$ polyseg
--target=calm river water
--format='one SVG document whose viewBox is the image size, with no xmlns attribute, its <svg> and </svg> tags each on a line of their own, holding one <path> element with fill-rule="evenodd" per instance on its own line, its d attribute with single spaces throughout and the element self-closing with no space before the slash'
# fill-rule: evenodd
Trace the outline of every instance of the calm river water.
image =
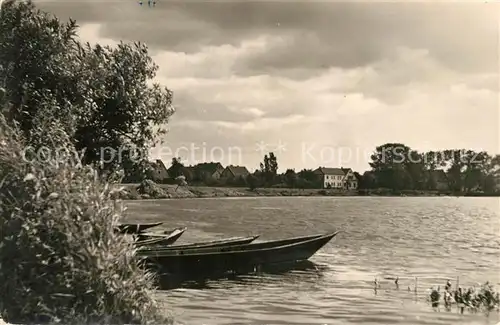
<svg viewBox="0 0 500 325">
<path fill-rule="evenodd" d="M 461 284 L 470 285 L 489 280 L 499 286 L 500 232 L 500 200 L 496 198 L 444 198 L 309 197 L 305 198 L 246 198 L 139 201 L 128 202 L 128 220 L 163 221 L 168 227 L 187 226 L 188 230 L 178 242 L 253 234 L 261 234 L 261 239 L 272 239 L 341 229 L 345 231 L 310 259 L 319 266 L 317 271 L 296 271 L 289 274 L 247 277 L 241 280 L 211 282 L 208 289 L 177 289 L 159 294 L 178 324 L 390 324 L 497 324 L 500 317 L 496 311 L 488 317 L 481 314 L 460 314 L 455 311 L 435 310 L 426 302 L 427 290 L 432 286 L 444 285 L 449 277 L 455 283 L 458 275 Z M 376 294 L 373 289 L 374 278 L 380 279 L 381 287 Z M 399 291 L 392 280 L 383 278 L 400 277 Z M 417 295 L 413 292 L 417 277 Z"/>
</svg>

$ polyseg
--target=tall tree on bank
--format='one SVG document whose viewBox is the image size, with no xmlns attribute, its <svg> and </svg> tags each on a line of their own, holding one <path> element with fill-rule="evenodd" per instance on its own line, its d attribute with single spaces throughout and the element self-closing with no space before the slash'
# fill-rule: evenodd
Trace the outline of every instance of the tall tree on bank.
<svg viewBox="0 0 500 325">
<path fill-rule="evenodd" d="M 120 43 L 117 47 L 83 44 L 76 38 L 77 26 L 74 20 L 65 23 L 36 9 L 32 3 L 7 0 L 2 4 L 0 14 L 0 79 L 5 86 L 5 99 L 9 105 L 3 113 L 11 122 L 16 121 L 24 134 L 29 139 L 38 118 L 59 120 L 79 151 L 84 149 L 83 164 L 104 163 L 104 169 L 113 169 L 116 165 L 139 166 L 146 160 L 148 149 L 157 142 L 157 135 L 165 133 L 165 126 L 173 112 L 171 91 L 156 84 L 150 86 L 149 82 L 155 77 L 158 68 L 149 56 L 146 46 L 138 43 L 131 45 Z M 122 161 L 129 160 L 128 164 Z"/>
<path fill-rule="evenodd" d="M 287 169 L 285 173 L 284 174 L 284 180 L 288 187 L 293 188 L 295 188 L 297 184 L 297 174 L 296 174 L 294 169 Z"/>
<path fill-rule="evenodd" d="M 277 175 L 278 167 L 277 157 L 275 156 L 273 152 L 270 152 L 269 155 L 265 155 L 262 163 L 260 163 L 260 172 L 267 184 L 272 184 L 274 180 Z"/>
<path fill-rule="evenodd" d="M 174 157 L 171 162 L 171 166 L 169 170 L 169 173 L 171 177 L 175 178 L 181 176 L 188 176 L 183 174 L 184 165 L 180 157 Z"/>
<path fill-rule="evenodd" d="M 398 190 L 410 187 L 411 178 L 406 167 L 408 164 L 408 158 L 410 155 L 411 150 L 408 146 L 398 143 L 388 143 L 377 147 L 371 157 L 371 162 L 369 163 L 377 178 L 377 184 L 379 187 L 390 188 Z"/>
</svg>

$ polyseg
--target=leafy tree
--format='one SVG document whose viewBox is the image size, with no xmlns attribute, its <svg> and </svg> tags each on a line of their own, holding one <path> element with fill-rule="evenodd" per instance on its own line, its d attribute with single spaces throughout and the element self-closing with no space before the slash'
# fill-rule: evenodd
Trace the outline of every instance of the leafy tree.
<svg viewBox="0 0 500 325">
<path fill-rule="evenodd" d="M 448 149 L 440 152 L 432 151 L 420 153 L 403 144 L 397 143 L 387 143 L 376 148 L 370 163 L 372 170 L 364 175 L 359 188 L 373 186 L 390 188 L 394 190 L 408 189 L 419 190 L 436 190 L 443 179 L 436 179 L 436 176 L 440 175 L 438 171 L 445 167 L 446 176 L 449 188 L 456 193 L 468 192 L 481 190 L 487 192 L 495 191 L 497 180 L 500 175 L 500 156 L 490 156 L 487 152 L 462 149 Z M 369 181 L 369 176 L 375 177 Z"/>
<path fill-rule="evenodd" d="M 277 175 L 278 167 L 277 157 L 275 156 L 273 152 L 270 152 L 269 155 L 269 163 L 270 171 L 273 175 Z"/>
<path fill-rule="evenodd" d="M 270 152 L 269 155 L 265 155 L 262 163 L 260 163 L 260 170 L 261 174 L 268 185 L 274 184 L 273 183 L 277 175 L 278 166 L 277 159 L 273 152 Z"/>
<path fill-rule="evenodd" d="M 377 181 L 375 176 L 373 172 L 371 171 L 365 171 L 359 178 L 358 176 L 359 183 L 359 185 L 358 183 L 360 189 L 373 189 L 377 187 Z"/>
<path fill-rule="evenodd" d="M 319 178 L 317 174 L 316 175 L 312 169 L 302 169 L 298 174 L 298 176 L 299 178 L 312 183 L 319 181 Z"/>
<path fill-rule="evenodd" d="M 410 150 L 408 153 L 408 158 L 404 163 L 406 171 L 408 172 L 409 180 L 410 184 L 407 184 L 407 188 L 422 190 L 426 188 L 427 184 L 426 181 L 428 174 L 426 167 L 425 160 L 425 154 L 422 154 L 414 150 Z"/>
<path fill-rule="evenodd" d="M 489 174 L 484 177 L 484 178 L 481 186 L 484 192 L 487 193 L 493 193 L 497 192 L 497 182 L 495 177 L 493 174 Z"/>
<path fill-rule="evenodd" d="M 149 82 L 155 77 L 158 68 L 150 57 L 146 46 L 138 43 L 132 45 L 121 43 L 115 48 L 82 44 L 76 39 L 77 26 L 74 20 L 64 24 L 56 18 L 37 10 L 31 2 L 19 2 L 8 0 L 2 4 L 0 15 L 0 80 L 4 80 L 6 101 L 10 104 L 4 113 L 11 122 L 17 121 L 21 130 L 28 139 L 32 139 L 35 122 L 40 115 L 49 116 L 60 121 L 78 151 L 85 149 L 82 163 L 89 164 L 102 163 L 102 169 L 113 169 L 120 166 L 133 166 L 147 160 L 147 149 L 157 142 L 157 135 L 165 132 L 166 123 L 173 112 L 171 91 L 156 84 L 150 86 Z M 129 164 L 122 162 L 134 156 L 130 154 L 118 155 L 126 146 L 130 151 L 140 147 L 142 154 Z M 114 149 L 107 151 L 107 156 L 103 156 L 103 148 Z"/>
<path fill-rule="evenodd" d="M 154 283 L 152 275 L 139 265 L 134 243 L 113 230 L 123 217 L 124 209 L 115 199 L 123 193 L 112 184 L 102 180 L 91 166 L 82 167 L 75 159 L 59 159 L 55 154 L 62 148 L 74 153 L 70 139 L 57 119 L 48 116 L 37 121 L 34 133 L 41 139 L 50 139 L 45 147 L 48 151 L 46 160 L 36 159 L 32 153 L 22 154 L 28 144 L 20 131 L 8 125 L 4 116 L 0 115 L 0 230 L 0 307 L 2 316 L 8 323 L 41 324 L 63 323 L 70 324 L 165 324 L 162 313 L 154 299 Z"/>
<path fill-rule="evenodd" d="M 293 188 L 296 186 L 297 176 L 294 169 L 287 169 L 284 175 L 284 180 L 288 187 Z"/>
<path fill-rule="evenodd" d="M 355 178 L 357 179 L 358 183 L 358 188 L 361 189 L 366 189 L 371 188 L 367 182 L 369 179 L 363 175 L 362 175 L 358 172 L 354 172 Z M 370 172 L 365 172 L 365 174 L 370 174 Z"/>
<path fill-rule="evenodd" d="M 407 146 L 400 143 L 387 143 L 377 147 L 375 151 L 372 155 L 370 164 L 377 180 L 377 184 L 381 187 L 397 190 L 408 188 L 411 182 L 411 176 L 408 171 L 407 167 L 409 164 L 409 158 L 412 150 Z"/>
<path fill-rule="evenodd" d="M 428 190 L 436 190 L 437 186 L 437 181 L 433 172 L 435 170 L 427 170 L 428 173 L 426 177 L 425 184 L 425 189 Z"/>
<path fill-rule="evenodd" d="M 258 178 L 252 174 L 249 174 L 246 178 L 246 182 L 248 185 L 250 190 L 252 190 L 252 191 L 256 189 L 258 185 Z"/>
<path fill-rule="evenodd" d="M 442 167 L 445 167 L 447 161 L 445 155 L 444 157 L 445 152 L 433 151 L 429 151 L 425 153 L 424 152 L 423 157 L 424 161 L 426 170 L 435 170 Z"/>
<path fill-rule="evenodd" d="M 447 170 L 447 175 L 449 183 L 449 186 L 451 190 L 458 193 L 462 191 L 464 183 L 464 177 L 463 173 L 466 168 L 463 158 L 462 154 L 463 150 L 457 149 L 449 149 L 445 151 L 445 158 L 449 167 Z"/>
<path fill-rule="evenodd" d="M 476 152 L 472 150 L 468 150 L 463 152 L 463 161 L 465 166 L 464 177 L 464 188 L 466 192 L 469 192 L 476 189 L 481 189 L 487 174 L 490 164 L 491 158 L 486 151 Z"/>
<path fill-rule="evenodd" d="M 184 165 L 181 161 L 181 158 L 179 157 L 175 157 L 173 158 L 172 159 L 171 166 L 169 169 L 169 176 L 173 178 L 175 178 L 183 175 L 183 174 Z M 186 175 L 184 175 L 184 176 L 188 176 Z"/>
</svg>

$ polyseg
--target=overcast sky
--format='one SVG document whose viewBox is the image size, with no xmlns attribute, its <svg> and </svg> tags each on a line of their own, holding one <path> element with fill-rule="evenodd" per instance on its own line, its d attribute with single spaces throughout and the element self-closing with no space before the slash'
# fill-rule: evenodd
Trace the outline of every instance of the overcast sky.
<svg viewBox="0 0 500 325">
<path fill-rule="evenodd" d="M 362 172 L 367 168 L 368 156 L 377 145 L 389 142 L 401 142 L 419 150 L 454 148 L 468 148 L 499 152 L 499 28 L 498 5 L 490 3 L 402 3 L 250 2 L 169 2 L 159 0 L 154 9 L 130 0 L 104 1 L 38 1 L 39 6 L 63 18 L 74 17 L 81 27 L 80 34 L 84 41 L 112 44 L 120 40 L 146 42 L 160 69 L 157 80 L 174 91 L 174 104 L 177 110 L 171 120 L 165 146 L 153 151 L 152 155 L 169 161 L 177 148 L 193 145 L 206 148 L 206 158 L 200 148 L 195 152 L 179 151 L 181 157 L 192 162 L 215 159 L 227 164 L 242 164 L 254 170 L 262 159 L 262 149 L 276 152 L 280 168 L 351 167 Z M 256 145 L 262 141 L 266 148 Z"/>
</svg>

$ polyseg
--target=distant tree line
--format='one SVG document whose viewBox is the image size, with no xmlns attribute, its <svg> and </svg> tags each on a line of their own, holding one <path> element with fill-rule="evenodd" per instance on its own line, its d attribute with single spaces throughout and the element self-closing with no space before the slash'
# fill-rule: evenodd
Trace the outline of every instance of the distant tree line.
<svg viewBox="0 0 500 325">
<path fill-rule="evenodd" d="M 407 190 L 439 190 L 458 194 L 483 193 L 498 193 L 498 182 L 500 174 L 500 155 L 491 155 L 484 151 L 476 151 L 469 149 L 450 149 L 439 151 L 420 152 L 400 143 L 386 143 L 376 148 L 370 162 L 371 170 L 359 176 L 360 188 L 365 189 L 386 188 L 394 191 Z"/>
<path fill-rule="evenodd" d="M 371 169 L 362 174 L 355 172 L 361 192 L 379 189 L 383 189 L 394 192 L 409 190 L 414 191 L 434 191 L 458 194 L 487 193 L 497 193 L 500 176 L 500 155 L 491 155 L 484 151 L 477 151 L 466 149 L 451 149 L 439 151 L 420 152 L 400 143 L 387 143 L 376 147 L 369 163 Z M 278 173 L 278 159 L 274 153 L 270 152 L 264 156 L 259 169 L 245 176 L 222 178 L 215 178 L 202 172 L 197 172 L 195 167 L 191 172 L 186 172 L 186 168 L 180 158 L 173 158 L 169 172 L 171 178 L 165 182 L 174 182 L 174 178 L 180 175 L 186 176 L 188 183 L 192 185 L 246 187 L 252 189 L 273 187 L 286 188 L 310 189 L 323 187 L 323 179 L 312 169 L 303 169 L 297 172 L 293 169 L 288 169 L 282 173 Z"/>
</svg>

